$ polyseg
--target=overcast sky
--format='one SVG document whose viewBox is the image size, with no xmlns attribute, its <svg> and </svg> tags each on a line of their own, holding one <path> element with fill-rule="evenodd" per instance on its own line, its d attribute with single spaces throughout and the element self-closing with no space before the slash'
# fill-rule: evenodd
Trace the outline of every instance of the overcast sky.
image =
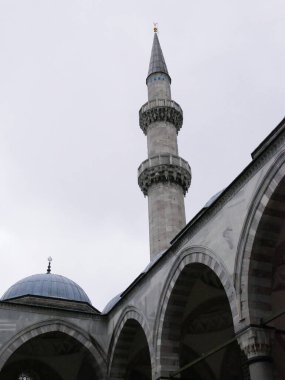
<svg viewBox="0 0 285 380">
<path fill-rule="evenodd" d="M 138 110 L 147 100 L 146 79 L 153 37 L 152 22 L 159 22 L 159 37 L 172 81 L 172 96 L 184 110 L 184 125 L 179 134 L 179 153 L 192 167 L 192 183 L 185 201 L 188 221 L 199 211 L 211 196 L 227 186 L 251 160 L 250 154 L 285 115 L 285 74 L 285 0 L 146 0 L 142 1 L 56 0 L 0 0 L 0 248 L 1 252 L 0 293 L 22 278 L 32 274 L 45 272 L 49 255 L 53 256 L 52 271 L 70 278 L 82 286 L 96 307 L 102 309 L 111 298 L 123 290 L 142 271 L 149 261 L 147 203 L 137 184 L 137 167 L 147 156 L 146 138 L 138 126 Z"/>
</svg>

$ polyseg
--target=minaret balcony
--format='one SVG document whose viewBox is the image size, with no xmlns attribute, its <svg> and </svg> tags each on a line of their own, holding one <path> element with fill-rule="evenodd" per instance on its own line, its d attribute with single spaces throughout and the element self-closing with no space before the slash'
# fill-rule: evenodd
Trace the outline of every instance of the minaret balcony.
<svg viewBox="0 0 285 380">
<path fill-rule="evenodd" d="M 154 156 L 142 162 L 138 169 L 138 183 L 142 191 L 145 196 L 148 194 L 148 190 L 151 185 L 158 183 L 175 183 L 181 186 L 185 195 L 190 185 L 191 181 L 191 169 L 187 161 L 178 156 L 173 155 L 169 154 L 164 154 L 162 155 Z"/>
<path fill-rule="evenodd" d="M 166 99 L 155 99 L 144 104 L 141 108 L 139 112 L 139 124 L 145 135 L 147 134 L 147 130 L 150 124 L 160 121 L 164 121 L 172 123 L 176 127 L 177 135 L 183 124 L 183 112 L 179 104 L 172 100 Z"/>
</svg>

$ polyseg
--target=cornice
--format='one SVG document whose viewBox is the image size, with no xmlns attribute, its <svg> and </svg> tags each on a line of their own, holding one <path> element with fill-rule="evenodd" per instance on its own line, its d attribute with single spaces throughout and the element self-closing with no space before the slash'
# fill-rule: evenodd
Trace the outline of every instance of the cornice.
<svg viewBox="0 0 285 380">
<path fill-rule="evenodd" d="M 103 315 L 92 312 L 83 311 L 79 311 L 66 308 L 64 309 L 55 307 L 51 308 L 48 306 L 30 305 L 22 303 L 17 303 L 6 301 L 0 301 L 0 309 L 13 310 L 18 313 L 32 313 L 57 316 L 66 317 L 76 318 L 89 319 L 99 319 L 103 317 Z"/>
</svg>

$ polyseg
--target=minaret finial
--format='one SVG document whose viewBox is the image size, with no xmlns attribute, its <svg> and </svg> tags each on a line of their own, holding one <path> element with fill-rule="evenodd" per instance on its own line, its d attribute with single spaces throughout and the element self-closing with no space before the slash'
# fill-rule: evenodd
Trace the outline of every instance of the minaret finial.
<svg viewBox="0 0 285 380">
<path fill-rule="evenodd" d="M 48 258 L 48 262 L 49 262 L 47 270 L 47 274 L 50 274 L 51 272 L 51 266 L 52 258 L 50 255 Z"/>
<path fill-rule="evenodd" d="M 154 33 L 157 33 L 158 31 L 158 23 L 153 22 L 153 29 Z"/>
</svg>

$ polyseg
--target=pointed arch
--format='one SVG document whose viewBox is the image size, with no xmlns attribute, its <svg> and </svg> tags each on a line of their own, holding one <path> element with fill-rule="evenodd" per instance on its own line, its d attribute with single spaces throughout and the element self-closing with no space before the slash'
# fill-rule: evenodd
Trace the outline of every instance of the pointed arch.
<svg viewBox="0 0 285 380">
<path fill-rule="evenodd" d="M 126 375 L 127 368 L 127 353 L 137 332 L 139 332 L 145 341 L 145 348 L 149 355 L 151 377 L 153 378 L 154 361 L 152 337 L 148 323 L 145 317 L 134 307 L 126 307 L 123 311 L 116 325 L 112 337 L 109 347 L 109 351 L 108 355 L 109 359 L 109 366 L 108 371 L 109 379 L 123 379 L 122 374 Z M 121 339 L 125 334 L 125 340 Z"/>
<path fill-rule="evenodd" d="M 105 378 L 106 370 L 106 358 L 104 352 L 98 344 L 90 340 L 90 337 L 87 336 L 85 332 L 72 324 L 59 320 L 47 320 L 33 325 L 21 331 L 2 348 L 0 352 L 0 372 L 5 364 L 17 349 L 30 340 L 36 338 L 41 335 L 51 333 L 57 332 L 65 334 L 73 338 L 83 345 L 93 357 L 98 378 L 103 380 Z"/>
<path fill-rule="evenodd" d="M 156 366 L 159 376 L 168 376 L 170 372 L 175 371 L 181 366 L 181 338 L 183 334 L 183 326 L 186 316 L 186 309 L 191 301 L 191 289 L 197 279 L 203 277 L 203 281 L 220 290 L 216 294 L 220 297 L 214 300 L 222 303 L 226 311 L 229 327 L 231 326 L 231 334 L 234 335 L 233 324 L 233 319 L 237 316 L 236 295 L 231 277 L 222 261 L 210 250 L 200 246 L 192 246 L 182 251 L 181 254 L 172 267 L 166 282 L 160 299 L 158 311 L 156 318 L 155 330 L 156 354 Z M 203 369 L 205 377 L 205 372 L 210 373 L 210 369 Z M 200 312 L 202 308 L 198 307 L 196 311 Z"/>
<path fill-rule="evenodd" d="M 244 224 L 239 243 L 235 266 L 235 284 L 238 296 L 238 307 L 240 316 L 240 320 L 247 324 L 260 322 L 261 318 L 267 318 L 271 313 L 271 298 L 272 264 L 272 252 L 274 242 L 279 234 L 283 218 L 282 213 L 271 217 L 273 208 L 272 203 L 276 197 L 280 196 L 285 190 L 285 152 L 282 152 L 272 164 L 265 175 L 262 182 L 255 193 Z M 256 249 L 262 244 L 265 249 Z"/>
</svg>

